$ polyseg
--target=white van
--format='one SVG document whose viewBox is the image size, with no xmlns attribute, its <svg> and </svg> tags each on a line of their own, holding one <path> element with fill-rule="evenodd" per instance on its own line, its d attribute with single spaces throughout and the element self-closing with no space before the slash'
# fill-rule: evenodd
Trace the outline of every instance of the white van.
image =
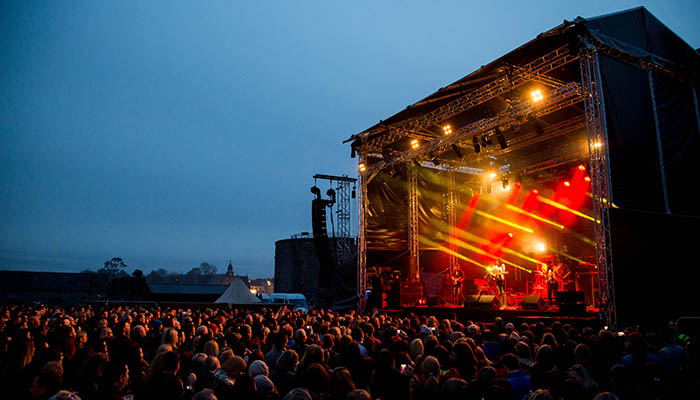
<svg viewBox="0 0 700 400">
<path fill-rule="evenodd" d="M 298 310 L 304 312 L 308 312 L 308 306 L 307 301 L 304 295 L 299 293 L 272 293 L 270 296 L 271 303 L 276 304 L 283 304 L 292 305 Z"/>
</svg>

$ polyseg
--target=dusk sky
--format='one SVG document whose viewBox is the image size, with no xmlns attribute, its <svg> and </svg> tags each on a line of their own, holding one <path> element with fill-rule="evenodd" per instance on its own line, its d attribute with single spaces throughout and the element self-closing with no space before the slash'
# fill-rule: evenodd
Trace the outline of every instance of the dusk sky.
<svg viewBox="0 0 700 400">
<path fill-rule="evenodd" d="M 274 275 L 274 242 L 311 229 L 312 176 L 317 173 L 356 176 L 356 159 L 350 159 L 350 147 L 342 141 L 534 38 L 538 34 L 576 16 L 591 17 L 642 5 L 694 47 L 700 47 L 700 1 L 466 1 L 216 1 L 194 2 L 168 1 L 16 1 L 2 1 L 0 10 L 0 268 L 72 272 L 98 268 L 111 257 L 121 257 L 133 269 L 185 272 L 204 261 L 217 265 L 221 272 L 231 259 L 238 273 L 259 277 Z"/>
</svg>

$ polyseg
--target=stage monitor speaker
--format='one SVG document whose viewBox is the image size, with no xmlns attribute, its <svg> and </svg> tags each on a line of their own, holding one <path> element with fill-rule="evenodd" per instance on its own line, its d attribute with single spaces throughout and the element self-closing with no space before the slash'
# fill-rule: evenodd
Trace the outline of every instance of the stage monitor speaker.
<svg viewBox="0 0 700 400">
<path fill-rule="evenodd" d="M 544 300 L 541 296 L 535 295 L 531 295 L 529 296 L 524 296 L 521 304 L 523 310 L 535 310 L 542 311 L 546 310 L 546 305 Z"/>
<path fill-rule="evenodd" d="M 565 292 L 557 292 L 556 298 L 560 313 L 565 314 L 576 314 L 580 315 L 585 313 L 585 296 L 583 291 L 573 291 Z"/>
<path fill-rule="evenodd" d="M 471 295 L 465 297 L 465 308 L 469 309 L 490 310 L 495 310 L 500 309 L 500 302 L 496 296 L 492 295 Z"/>
</svg>

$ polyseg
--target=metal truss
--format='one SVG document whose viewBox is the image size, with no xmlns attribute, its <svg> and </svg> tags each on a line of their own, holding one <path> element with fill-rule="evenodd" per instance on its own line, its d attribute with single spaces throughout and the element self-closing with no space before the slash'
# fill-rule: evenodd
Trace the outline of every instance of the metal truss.
<svg viewBox="0 0 700 400">
<path fill-rule="evenodd" d="M 417 168 L 410 163 L 407 164 L 408 175 L 408 198 L 409 208 L 408 219 L 409 249 L 410 263 L 409 280 L 420 281 L 419 244 L 418 211 L 419 194 L 417 184 Z"/>
<path fill-rule="evenodd" d="M 606 122 L 605 118 L 604 102 L 597 48 L 584 40 L 580 65 L 588 139 L 590 163 L 590 171 L 592 183 L 596 251 L 599 285 L 599 297 L 601 317 L 611 329 L 617 329 L 617 321 L 613 269 L 609 210 L 612 205 L 612 199 Z"/>
<path fill-rule="evenodd" d="M 543 127 L 543 131 L 540 135 L 534 131 L 520 134 L 508 140 L 508 147 L 505 149 L 501 149 L 497 146 L 490 146 L 486 148 L 482 148 L 480 154 L 475 154 L 471 153 L 462 158 L 459 162 L 467 164 L 475 164 L 482 159 L 494 155 L 502 156 L 538 143 L 548 141 L 559 136 L 569 134 L 586 128 L 585 118 L 582 116 L 579 118 L 568 119 L 558 123 Z M 533 162 L 533 156 L 518 162 L 519 165 L 527 166 Z M 541 152 L 534 157 L 538 163 L 541 158 Z M 552 150 L 548 149 L 545 154 L 545 157 L 552 154 Z M 579 153 L 578 149 L 572 149 L 572 151 Z M 582 101 L 581 97 L 577 101 Z"/>
<path fill-rule="evenodd" d="M 641 58 L 639 57 L 614 47 L 609 46 L 598 40 L 591 38 L 589 38 L 591 44 L 595 47 L 597 52 L 603 52 L 617 59 L 636 66 L 646 70 L 652 70 L 660 73 L 672 78 L 689 78 L 696 74 L 696 73 L 676 64 L 671 61 L 663 59 L 657 56 L 653 58 Z M 655 59 L 666 64 L 678 67 L 677 71 L 671 70 L 666 66 L 658 62 L 652 61 Z"/>
<path fill-rule="evenodd" d="M 424 158 L 432 154 L 440 154 L 451 149 L 451 145 L 469 141 L 475 136 L 486 135 L 490 136 L 494 134 L 493 130 L 500 126 L 509 126 L 523 123 L 528 115 L 538 117 L 549 114 L 577 103 L 581 101 L 581 85 L 576 82 L 570 82 L 552 90 L 542 101 L 536 102 L 529 100 L 523 101 L 493 117 L 481 119 L 458 129 L 453 134 L 440 136 L 421 144 L 418 148 L 395 154 L 393 158 L 373 164 L 367 168 L 365 174 L 372 175 L 383 168 L 392 166 L 415 159 Z"/>
<path fill-rule="evenodd" d="M 358 213 L 358 238 L 357 249 L 358 253 L 357 262 L 357 308 L 359 313 L 365 312 L 367 284 L 366 255 L 366 218 L 368 198 L 367 193 L 368 177 L 361 174 L 359 176 L 359 190 Z M 364 162 L 364 157 L 360 156 L 360 163 Z"/>
<path fill-rule="evenodd" d="M 335 181 L 336 184 L 335 188 L 336 198 L 336 218 L 337 224 L 335 233 L 336 251 L 336 263 L 339 265 L 346 261 L 352 254 L 352 245 L 353 239 L 351 235 L 351 215 L 350 211 L 351 199 L 351 185 L 355 185 L 357 179 L 344 176 L 337 176 L 316 174 L 313 179 L 320 179 L 329 180 L 332 188 Z"/>
<path fill-rule="evenodd" d="M 365 132 L 368 135 L 380 134 L 380 136 L 363 144 L 364 150 L 380 150 L 386 146 L 400 139 L 440 123 L 471 108 L 504 94 L 535 79 L 545 79 L 545 74 L 561 67 L 577 59 L 578 55 L 569 54 L 568 46 L 562 46 L 518 68 L 515 75 L 506 75 L 476 89 L 436 109 L 411 120 Z"/>
<path fill-rule="evenodd" d="M 457 250 L 456 241 L 457 236 L 456 233 L 456 225 L 457 214 L 456 207 L 457 203 L 456 192 L 455 173 L 454 169 L 450 169 L 447 171 L 448 177 L 448 190 L 447 197 L 448 195 L 447 209 L 449 232 L 449 236 L 448 249 L 450 250 L 449 259 L 450 278 L 453 276 L 455 269 L 459 268 L 458 260 L 455 254 Z M 451 301 L 455 304 L 460 300 L 453 297 Z M 451 291 L 453 296 L 455 291 Z"/>
</svg>

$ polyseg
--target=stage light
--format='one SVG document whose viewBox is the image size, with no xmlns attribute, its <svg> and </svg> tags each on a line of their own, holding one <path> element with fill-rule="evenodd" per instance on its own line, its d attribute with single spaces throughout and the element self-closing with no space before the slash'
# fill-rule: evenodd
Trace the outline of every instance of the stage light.
<svg viewBox="0 0 700 400">
<path fill-rule="evenodd" d="M 452 133 L 452 129 L 451 125 L 448 124 L 443 126 L 443 133 L 446 135 L 450 135 Z"/>
<path fill-rule="evenodd" d="M 258 291 L 254 288 L 251 288 L 250 291 L 252 294 L 256 294 L 257 292 Z"/>
<path fill-rule="evenodd" d="M 540 121 L 536 121 L 534 124 L 534 128 L 535 132 L 539 135 L 543 135 L 544 133 L 544 129 L 540 123 L 538 122 Z"/>
<path fill-rule="evenodd" d="M 460 150 L 459 147 L 454 144 L 451 147 L 453 151 L 459 160 L 463 158 L 463 154 Z"/>
<path fill-rule="evenodd" d="M 587 182 L 590 182 L 591 180 L 591 178 L 587 176 L 583 179 Z"/>
<path fill-rule="evenodd" d="M 547 247 L 544 242 L 539 242 L 535 244 L 535 250 L 538 252 L 542 253 L 546 252 L 547 248 Z"/>
<path fill-rule="evenodd" d="M 419 148 L 420 145 L 418 140 L 416 139 L 412 139 L 410 143 L 413 150 Z"/>
<path fill-rule="evenodd" d="M 597 148 L 601 148 L 602 147 L 602 143 L 598 141 L 597 143 L 596 141 L 593 145 L 593 147 L 597 149 Z"/>
<path fill-rule="evenodd" d="M 489 174 L 489 178 L 492 180 L 494 180 L 497 176 L 497 174 L 493 172 Z"/>
<path fill-rule="evenodd" d="M 361 172 L 365 172 L 366 170 L 366 164 L 364 163 L 359 163 L 358 166 L 358 170 Z"/>
<path fill-rule="evenodd" d="M 389 163 L 391 160 L 391 153 L 388 147 L 386 147 L 382 149 L 382 157 L 385 163 Z"/>
<path fill-rule="evenodd" d="M 474 150 L 475 153 L 479 153 L 481 148 L 480 149 L 479 140 L 477 136 L 473 136 L 472 138 Z"/>
<path fill-rule="evenodd" d="M 508 182 L 509 182 L 507 177 L 503 177 L 502 180 L 502 186 L 504 190 L 510 189 L 509 188 Z"/>
<path fill-rule="evenodd" d="M 563 186 L 570 187 L 570 183 L 569 181 L 565 181 L 564 184 L 565 185 Z"/>
<path fill-rule="evenodd" d="M 543 100 L 545 98 L 544 97 L 541 90 L 539 89 L 535 89 L 537 90 L 533 90 L 530 94 L 533 101 L 534 102 L 536 103 Z"/>
<path fill-rule="evenodd" d="M 506 140 L 503 135 L 502 131 L 497 127 L 495 129 L 495 135 L 497 142 L 498 140 L 499 145 L 502 150 L 507 148 L 508 146 Z"/>
<path fill-rule="evenodd" d="M 513 233 L 510 233 L 509 231 L 508 235 L 511 239 L 512 238 L 514 237 Z"/>
<path fill-rule="evenodd" d="M 582 165 L 579 165 L 578 168 L 579 170 L 584 171 L 585 171 L 585 167 L 582 163 Z"/>
</svg>

